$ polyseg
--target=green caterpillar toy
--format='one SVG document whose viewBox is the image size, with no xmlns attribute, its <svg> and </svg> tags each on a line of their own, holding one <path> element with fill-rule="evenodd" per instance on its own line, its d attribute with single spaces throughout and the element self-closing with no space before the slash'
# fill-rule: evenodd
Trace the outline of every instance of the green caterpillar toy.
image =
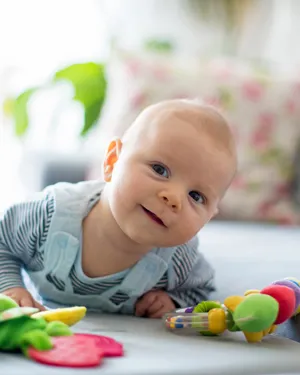
<svg viewBox="0 0 300 375">
<path fill-rule="evenodd" d="M 277 326 L 283 323 L 300 312 L 300 280 L 291 277 L 282 280 L 278 280 L 261 290 L 249 290 L 245 292 L 243 296 L 236 295 L 227 297 L 222 304 L 215 301 L 204 301 L 195 306 L 184 308 L 168 314 L 164 318 L 166 327 L 171 330 L 179 330 L 192 329 L 205 336 L 211 336 L 220 335 L 227 330 L 233 332 L 242 331 L 247 341 L 253 343 L 261 341 L 263 337 L 274 332 Z"/>
</svg>

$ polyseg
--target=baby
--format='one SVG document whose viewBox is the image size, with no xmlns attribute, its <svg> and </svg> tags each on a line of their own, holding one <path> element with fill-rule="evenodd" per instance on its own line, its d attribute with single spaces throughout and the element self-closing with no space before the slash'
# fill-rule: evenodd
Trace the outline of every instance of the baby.
<svg viewBox="0 0 300 375">
<path fill-rule="evenodd" d="M 148 107 L 141 113 L 122 139 L 115 139 L 109 144 L 104 163 L 104 182 L 96 181 L 81 182 L 76 184 L 60 183 L 46 189 L 34 200 L 9 207 L 0 223 L 0 291 L 16 300 L 22 306 L 34 306 L 44 309 L 25 288 L 21 270 L 25 269 L 42 299 L 44 305 L 54 303 L 67 306 L 74 305 L 84 305 L 93 310 L 157 318 L 179 307 L 193 305 L 206 298 L 214 288 L 214 272 L 198 249 L 198 232 L 218 212 L 218 204 L 232 181 L 236 168 L 236 153 L 233 138 L 226 120 L 213 108 L 193 101 L 171 100 Z"/>
</svg>

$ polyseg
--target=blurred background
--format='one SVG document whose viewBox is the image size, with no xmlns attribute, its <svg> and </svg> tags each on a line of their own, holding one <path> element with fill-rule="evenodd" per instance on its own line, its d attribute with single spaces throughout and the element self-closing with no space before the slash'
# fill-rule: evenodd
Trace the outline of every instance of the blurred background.
<svg viewBox="0 0 300 375">
<path fill-rule="evenodd" d="M 299 147 L 300 125 L 300 51 L 298 39 L 300 32 L 299 14 L 300 4 L 298 0 L 62 0 L 1 0 L 0 6 L 0 212 L 15 201 L 24 199 L 48 185 L 61 181 L 75 182 L 86 179 L 101 177 L 101 162 L 107 143 L 112 136 L 121 136 L 140 111 L 149 104 L 169 98 L 200 98 L 221 108 L 228 117 L 236 138 L 239 156 L 239 172 L 222 204 L 219 219 L 230 220 L 264 221 L 288 225 L 299 225 L 300 221 L 300 154 Z"/>
</svg>

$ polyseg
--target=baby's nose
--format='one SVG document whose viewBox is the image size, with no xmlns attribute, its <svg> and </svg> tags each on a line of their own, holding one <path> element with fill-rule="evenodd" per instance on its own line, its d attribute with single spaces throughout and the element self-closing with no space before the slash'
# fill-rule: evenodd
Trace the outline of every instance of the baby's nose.
<svg viewBox="0 0 300 375">
<path fill-rule="evenodd" d="M 182 206 L 181 200 L 178 194 L 177 194 L 170 192 L 163 191 L 159 193 L 159 197 L 165 204 L 171 208 L 173 212 L 177 212 L 181 210 Z"/>
</svg>

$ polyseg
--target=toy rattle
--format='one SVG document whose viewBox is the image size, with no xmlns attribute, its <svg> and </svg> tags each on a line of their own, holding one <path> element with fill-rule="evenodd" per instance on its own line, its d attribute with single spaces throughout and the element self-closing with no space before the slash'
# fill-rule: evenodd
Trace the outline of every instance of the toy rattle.
<svg viewBox="0 0 300 375">
<path fill-rule="evenodd" d="M 260 342 L 267 335 L 275 332 L 276 326 L 286 321 L 300 312 L 300 281 L 294 278 L 290 277 L 285 279 L 276 281 L 261 290 L 249 290 L 244 293 L 244 296 L 231 296 L 226 298 L 222 304 L 214 301 L 204 301 L 195 306 L 177 310 L 173 313 L 166 314 L 164 318 L 165 325 L 168 329 L 173 330 L 191 329 L 205 336 L 217 336 L 222 334 L 227 330 L 233 332 L 242 331 L 247 341 L 253 343 Z"/>
<path fill-rule="evenodd" d="M 86 308 L 81 306 L 44 311 L 40 312 L 37 308 L 27 307 L 20 307 L 13 299 L 0 293 L 0 351 L 11 352 L 20 351 L 27 357 L 44 364 L 69 367 L 92 367 L 100 365 L 104 357 L 119 356 L 123 356 L 123 346 L 111 338 L 97 335 L 78 333 L 72 333 L 70 327 L 82 319 L 86 313 Z"/>
</svg>

